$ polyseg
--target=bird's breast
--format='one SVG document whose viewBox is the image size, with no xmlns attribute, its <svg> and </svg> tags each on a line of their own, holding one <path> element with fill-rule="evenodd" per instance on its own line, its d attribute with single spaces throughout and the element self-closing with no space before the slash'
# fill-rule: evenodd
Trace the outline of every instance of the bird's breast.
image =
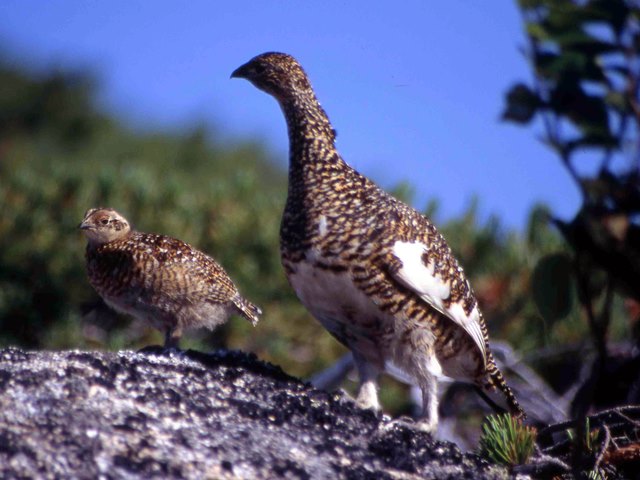
<svg viewBox="0 0 640 480">
<path fill-rule="evenodd" d="M 373 363 L 382 366 L 396 334 L 396 319 L 380 310 L 371 298 L 357 288 L 348 269 L 334 266 L 316 257 L 311 260 L 307 258 L 293 264 L 285 262 L 288 278 L 299 299 L 315 318 L 337 339 L 351 349 L 360 353 Z"/>
</svg>

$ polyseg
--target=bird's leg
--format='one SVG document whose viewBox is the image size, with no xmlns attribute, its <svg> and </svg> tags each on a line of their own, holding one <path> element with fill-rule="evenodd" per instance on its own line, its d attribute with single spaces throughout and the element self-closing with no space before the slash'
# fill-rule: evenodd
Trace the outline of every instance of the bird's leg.
<svg viewBox="0 0 640 480">
<path fill-rule="evenodd" d="M 169 327 L 166 331 L 165 336 L 165 342 L 164 347 L 167 349 L 178 349 L 178 345 L 182 334 L 182 328 L 178 326 Z"/>
<path fill-rule="evenodd" d="M 356 402 L 359 407 L 365 409 L 372 409 L 376 411 L 380 410 L 380 405 L 378 400 L 377 387 L 378 370 L 363 358 L 354 352 L 354 362 L 357 368 L 359 374 L 360 384 Z"/>
<path fill-rule="evenodd" d="M 419 418 L 417 420 L 417 427 L 421 430 L 433 433 L 437 430 L 438 420 L 438 408 L 437 385 L 437 379 L 432 373 L 426 373 L 419 383 L 422 394 L 422 411 Z"/>
</svg>

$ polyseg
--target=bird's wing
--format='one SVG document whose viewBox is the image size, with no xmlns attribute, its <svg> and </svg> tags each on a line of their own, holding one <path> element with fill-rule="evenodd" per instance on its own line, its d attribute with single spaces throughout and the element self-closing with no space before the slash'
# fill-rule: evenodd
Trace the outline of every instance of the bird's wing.
<svg viewBox="0 0 640 480">
<path fill-rule="evenodd" d="M 160 264 L 156 275 L 161 276 L 169 291 L 187 298 L 191 297 L 195 300 L 207 300 L 213 303 L 224 303 L 230 300 L 237 291 L 231 279 L 222 268 L 212 259 L 203 254 L 194 251 L 193 256 L 199 260 L 195 262 L 174 262 L 170 264 Z"/>
<path fill-rule="evenodd" d="M 147 271 L 146 277 L 153 280 L 153 289 L 161 291 L 163 295 L 173 298 L 190 299 L 196 301 L 206 299 L 214 303 L 223 303 L 229 301 L 237 291 L 231 279 L 220 265 L 212 258 L 182 241 L 171 237 L 152 234 L 142 234 L 138 240 L 148 248 L 142 248 L 136 253 L 139 257 L 136 263 Z"/>
<path fill-rule="evenodd" d="M 434 273 L 435 265 L 433 261 L 425 263 L 429 247 L 419 240 L 412 241 L 396 241 L 392 248 L 391 254 L 400 262 L 401 266 L 391 272 L 392 276 L 403 285 L 415 293 L 432 307 L 450 319 L 465 330 L 475 343 L 486 360 L 486 345 L 481 323 L 480 313 L 476 304 L 467 315 L 461 301 L 449 301 L 451 293 L 451 282 L 439 275 Z M 461 275 L 461 271 L 456 272 Z M 466 278 L 461 280 L 466 282 Z"/>
</svg>

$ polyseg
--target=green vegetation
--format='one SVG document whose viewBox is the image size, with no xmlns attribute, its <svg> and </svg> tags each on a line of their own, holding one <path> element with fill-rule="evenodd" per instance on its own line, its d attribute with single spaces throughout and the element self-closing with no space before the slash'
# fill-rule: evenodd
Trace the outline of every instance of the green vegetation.
<svg viewBox="0 0 640 480">
<path fill-rule="evenodd" d="M 524 53 L 531 64 L 533 80 L 529 83 L 516 83 L 506 95 L 505 119 L 526 126 L 535 118 L 541 120 L 543 140 L 558 158 L 582 195 L 582 204 L 576 216 L 569 221 L 549 215 L 549 219 L 562 234 L 571 251 L 544 258 L 536 268 L 533 293 L 543 315 L 554 322 L 570 313 L 573 300 L 572 289 L 583 311 L 598 358 L 593 364 L 589 377 L 572 403 L 572 416 L 583 417 L 593 403 L 598 382 L 606 382 L 603 372 L 613 367 L 608 346 L 615 324 L 617 299 L 625 298 L 630 312 L 635 312 L 640 300 L 640 226 L 637 221 L 640 210 L 640 149 L 637 142 L 640 129 L 640 43 L 640 7 L 637 2 L 622 0 L 519 0 L 519 4 L 528 40 Z M 631 322 L 638 324 L 638 312 L 630 314 Z M 637 397 L 627 398 L 628 402 L 640 401 Z M 639 339 L 637 330 L 630 338 Z"/>
<path fill-rule="evenodd" d="M 586 452 L 591 455 L 595 454 L 600 446 L 599 444 L 600 438 L 600 430 L 596 428 L 592 430 L 590 427 L 590 420 L 587 416 L 582 427 L 584 438 L 581 439 L 577 438 L 577 434 L 574 429 L 567 430 L 567 435 L 572 443 L 576 446 L 573 448 L 584 448 Z"/>
<path fill-rule="evenodd" d="M 534 451 L 536 436 L 536 431 L 533 427 L 524 426 L 521 421 L 508 414 L 502 414 L 500 415 L 492 415 L 486 418 L 482 428 L 482 435 L 480 439 L 479 448 L 481 455 L 497 463 L 509 466 L 513 466 L 526 464 Z"/>
<path fill-rule="evenodd" d="M 594 478 L 618 478 L 618 474 L 626 475 L 624 464 L 611 465 L 603 460 L 606 449 L 623 451 L 640 430 L 637 422 L 623 415 L 618 440 L 610 442 L 610 434 L 616 421 L 608 418 L 603 423 L 605 441 L 600 439 L 600 429 L 591 430 L 587 412 L 628 404 L 640 404 L 637 379 L 640 337 L 640 216 L 640 25 L 640 4 L 634 0 L 518 0 L 528 42 L 523 50 L 532 69 L 532 81 L 513 85 L 506 97 L 505 119 L 525 126 L 535 119 L 542 128 L 541 138 L 566 169 L 582 196 L 582 206 L 571 221 L 547 216 L 561 233 L 570 250 L 552 254 L 539 261 L 533 276 L 533 295 L 541 313 L 551 322 L 563 321 L 572 310 L 574 296 L 583 313 L 583 323 L 587 325 L 594 355 L 582 364 L 580 374 L 566 379 L 575 385 L 567 413 L 576 426 L 574 448 L 565 457 L 567 473 Z M 629 336 L 622 342 L 617 342 L 618 319 L 625 317 L 619 309 L 623 298 L 627 311 Z"/>
</svg>

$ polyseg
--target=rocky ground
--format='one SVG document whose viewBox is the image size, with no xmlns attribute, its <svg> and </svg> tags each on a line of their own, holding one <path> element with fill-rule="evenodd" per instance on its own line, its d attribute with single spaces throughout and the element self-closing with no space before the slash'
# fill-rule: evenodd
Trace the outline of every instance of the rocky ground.
<svg viewBox="0 0 640 480">
<path fill-rule="evenodd" d="M 223 351 L 207 354 L 190 351 L 168 353 L 102 352 L 29 352 L 11 348 L 0 351 L 0 478 L 259 478 L 321 479 L 508 478 L 506 470 L 490 465 L 475 455 L 461 452 L 453 443 L 434 441 L 429 435 L 359 409 L 344 394 L 319 391 L 246 353 Z"/>
</svg>

